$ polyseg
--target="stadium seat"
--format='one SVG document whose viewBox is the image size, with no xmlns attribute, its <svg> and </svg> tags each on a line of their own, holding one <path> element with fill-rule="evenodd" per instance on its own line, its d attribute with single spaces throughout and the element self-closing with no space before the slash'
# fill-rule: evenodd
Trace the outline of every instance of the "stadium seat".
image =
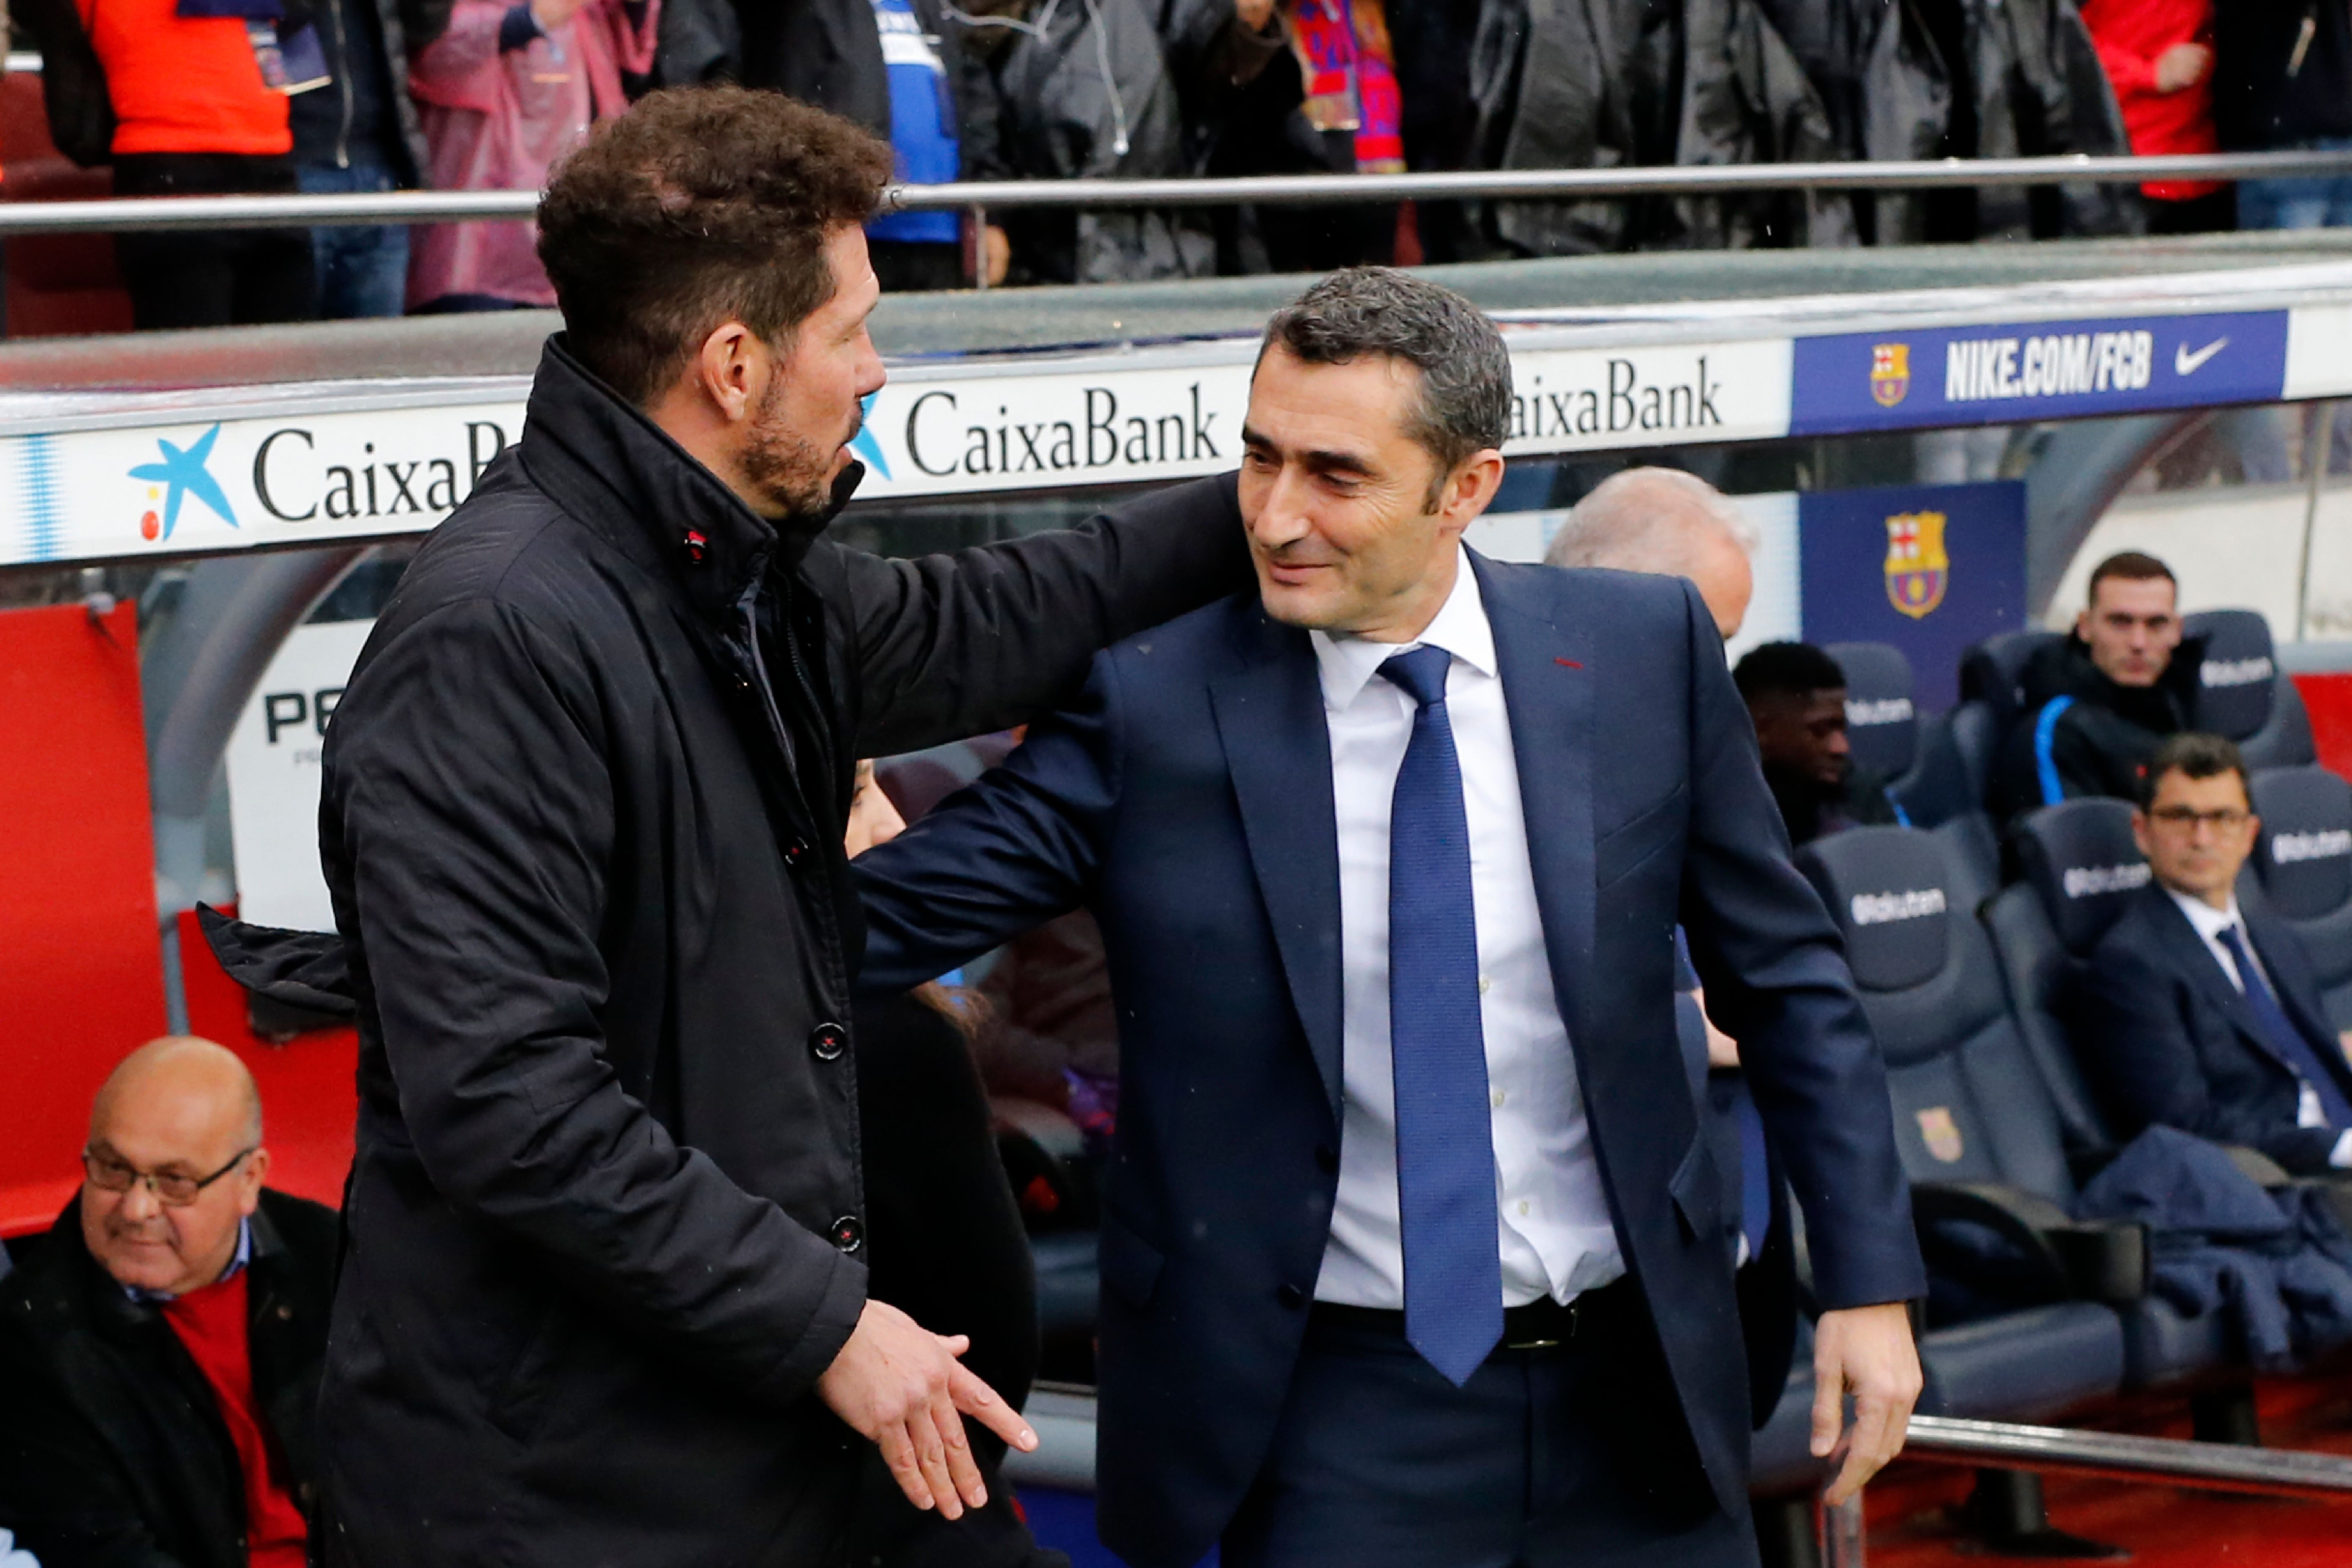
<svg viewBox="0 0 2352 1568">
<path fill-rule="evenodd" d="M 2131 892 L 2147 884 L 2151 874 L 2129 831 L 2132 808 L 2121 800 L 2085 797 L 2039 809 L 2019 822 L 2011 837 L 2024 877 L 1989 902 L 1983 914 L 2009 990 L 2017 1025 L 2059 1118 L 2069 1160 L 2077 1179 L 2087 1179 L 2116 1150 L 2117 1140 L 2075 1058 L 2063 1017 L 2063 996 L 2074 967 L 2093 951 Z M 2221 1315 L 2188 1319 L 2161 1300 L 2152 1299 L 2123 1308 L 2128 1383 L 2135 1387 L 2173 1382 L 2228 1361 L 2231 1344 Z"/>
<path fill-rule="evenodd" d="M 1848 735 L 1854 764 L 1883 778 L 1892 788 L 1910 775 L 1918 758 L 1918 723 L 1914 703 L 1914 675 L 1907 657 L 1894 645 L 1874 642 L 1850 642 L 1827 645 L 1823 650 L 1842 668 L 1846 679 Z"/>
<path fill-rule="evenodd" d="M 1906 655 L 1890 643 L 1854 642 L 1830 645 L 1824 649 L 1847 675 L 1848 732 L 1854 763 L 1887 781 L 1887 794 L 1903 825 L 1930 829 L 1948 838 L 1985 890 L 1997 883 L 1999 872 L 1998 837 L 1984 806 L 1985 779 L 1972 773 L 1951 740 L 1948 725 L 1939 717 L 1920 718 L 1914 705 L 1915 676 Z"/>
<path fill-rule="evenodd" d="M 2132 1226 L 2074 1226 L 2064 1211 L 2074 1192 L 2057 1114 L 2011 1018 L 1988 938 L 1971 913 L 1970 880 L 1948 842 L 1921 829 L 1860 828 L 1805 846 L 1796 861 L 1826 899 L 1846 938 L 1850 963 L 1886 1062 L 1897 1137 L 1937 1280 L 1923 1351 L 1930 1384 L 1921 1409 L 1952 1415 L 2047 1414 L 2119 1389 L 2125 1374 L 2125 1338 L 2117 1313 L 2094 1297 L 2133 1301 L 2146 1295 L 2145 1237 Z M 1977 1310 L 1983 1298 L 1966 1261 L 1939 1255 L 1948 1221 L 2000 1237 L 2032 1277 L 2008 1290 L 2013 1310 Z"/>
<path fill-rule="evenodd" d="M 2027 664 L 2042 647 L 2062 639 L 2064 634 L 2038 630 L 2024 630 L 1997 635 L 1964 653 L 1959 673 L 1961 704 L 1975 702 L 1984 704 L 1993 722 L 1996 737 L 2007 734 L 2021 710 L 2020 682 Z"/>
<path fill-rule="evenodd" d="M 2206 611 L 2183 617 L 2185 637 L 2204 639 L 2198 715 L 2199 726 L 2237 742 L 2251 769 L 2292 766 L 2315 762 L 2316 753 L 2307 712 L 2293 680 L 2278 668 L 2271 631 L 2265 617 L 2249 609 Z"/>
<path fill-rule="evenodd" d="M 2023 878 L 1989 903 L 1984 915 L 2025 1042 L 2058 1112 L 2067 1151 L 2077 1176 L 2085 1175 L 2115 1152 L 2116 1139 L 2093 1091 L 2082 1077 L 2062 1015 L 2069 966 L 2087 957 L 2119 911 L 2125 897 L 2147 882 L 2151 874 L 2129 831 L 2132 809 L 2126 802 L 2102 797 L 2085 797 L 2039 809 L 2019 822 L 2013 838 Z"/>
<path fill-rule="evenodd" d="M 2252 781 L 2252 801 L 2263 825 L 2253 864 L 2266 903 L 2295 930 L 2316 970 L 2331 1023 L 2339 1030 L 2352 1028 L 2352 783 L 2314 763 L 2257 772 Z"/>
</svg>

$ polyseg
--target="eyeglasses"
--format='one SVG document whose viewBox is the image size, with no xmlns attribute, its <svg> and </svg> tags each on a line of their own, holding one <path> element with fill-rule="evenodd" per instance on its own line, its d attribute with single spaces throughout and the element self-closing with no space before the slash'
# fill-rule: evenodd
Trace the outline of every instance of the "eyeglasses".
<svg viewBox="0 0 2352 1568">
<path fill-rule="evenodd" d="M 257 1144 L 241 1152 L 213 1173 L 200 1178 L 178 1173 L 144 1172 L 111 1155 L 85 1150 L 80 1156 L 89 1183 L 101 1191 L 124 1194 L 143 1181 L 160 1202 L 168 1206 L 186 1206 L 194 1203 L 204 1190 L 230 1173 L 257 1150 Z"/>
<path fill-rule="evenodd" d="M 2200 812 L 2186 806 L 2168 806 L 2152 811 L 2148 814 L 2152 819 L 2172 828 L 2189 832 L 2200 826 L 2222 831 L 2235 830 L 2248 821 L 2251 815 L 2248 811 L 2237 808 L 2222 808 Z"/>
</svg>

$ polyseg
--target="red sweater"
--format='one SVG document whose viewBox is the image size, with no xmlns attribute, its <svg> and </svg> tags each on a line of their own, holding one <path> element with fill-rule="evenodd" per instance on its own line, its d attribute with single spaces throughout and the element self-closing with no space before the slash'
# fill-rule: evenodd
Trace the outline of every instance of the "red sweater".
<svg viewBox="0 0 2352 1568">
<path fill-rule="evenodd" d="M 2155 84 L 2156 60 L 2167 48 L 2185 41 L 2211 45 L 2212 0 L 2084 0 L 2080 11 L 2118 100 L 2135 154 L 2210 153 L 2218 149 L 2211 99 L 2211 72 L 2198 85 L 2171 93 L 2158 93 Z M 2141 187 L 2146 195 L 2159 200 L 2181 200 L 2203 195 L 2222 188 L 2215 181 L 2151 181 Z"/>
<path fill-rule="evenodd" d="M 233 1441 L 245 1483 L 249 1568 L 305 1568 L 307 1521 L 294 1500 L 271 1474 L 267 1440 L 256 1408 L 249 1354 L 247 1276 L 242 1269 L 226 1279 L 164 1303 L 163 1315 L 214 1392 L 218 1410 Z"/>
</svg>

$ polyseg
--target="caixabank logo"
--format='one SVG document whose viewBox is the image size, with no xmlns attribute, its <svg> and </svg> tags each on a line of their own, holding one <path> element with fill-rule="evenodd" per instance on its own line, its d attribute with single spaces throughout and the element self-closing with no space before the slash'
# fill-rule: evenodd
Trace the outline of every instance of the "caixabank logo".
<svg viewBox="0 0 2352 1568">
<path fill-rule="evenodd" d="M 137 523 L 141 538 L 152 542 L 170 540 L 174 533 L 184 501 L 193 498 L 233 529 L 239 525 L 231 503 L 207 466 L 223 427 L 217 422 L 184 448 L 163 437 L 155 437 L 159 459 L 131 467 L 127 477 L 146 482 L 146 497 L 151 504 L 142 511 Z"/>
</svg>

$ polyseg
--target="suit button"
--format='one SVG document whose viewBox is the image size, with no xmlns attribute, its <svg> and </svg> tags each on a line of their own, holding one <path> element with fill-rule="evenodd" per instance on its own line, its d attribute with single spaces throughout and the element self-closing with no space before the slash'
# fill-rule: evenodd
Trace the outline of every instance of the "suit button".
<svg viewBox="0 0 2352 1568">
<path fill-rule="evenodd" d="M 1339 1165 L 1338 1151 L 1327 1144 L 1317 1145 L 1314 1153 L 1315 1162 L 1318 1168 L 1328 1173 L 1337 1173 Z"/>
<path fill-rule="evenodd" d="M 289 1321 L 294 1315 L 290 1305 L 279 1304 L 275 1310 L 275 1313 L 279 1321 Z"/>
<path fill-rule="evenodd" d="M 1294 1283 L 1286 1282 L 1277 1287 L 1276 1294 L 1277 1301 L 1286 1309 L 1296 1310 L 1304 1306 L 1307 1300 L 1306 1291 Z"/>
<path fill-rule="evenodd" d="M 831 1227 L 831 1240 L 844 1253 L 856 1253 L 863 1244 L 863 1222 L 857 1215 L 850 1215 L 842 1216 L 834 1221 Z"/>
<path fill-rule="evenodd" d="M 830 1062 L 841 1057 L 845 1047 L 847 1035 L 839 1024 L 827 1021 L 817 1026 L 809 1036 L 809 1048 L 818 1060 Z"/>
</svg>

